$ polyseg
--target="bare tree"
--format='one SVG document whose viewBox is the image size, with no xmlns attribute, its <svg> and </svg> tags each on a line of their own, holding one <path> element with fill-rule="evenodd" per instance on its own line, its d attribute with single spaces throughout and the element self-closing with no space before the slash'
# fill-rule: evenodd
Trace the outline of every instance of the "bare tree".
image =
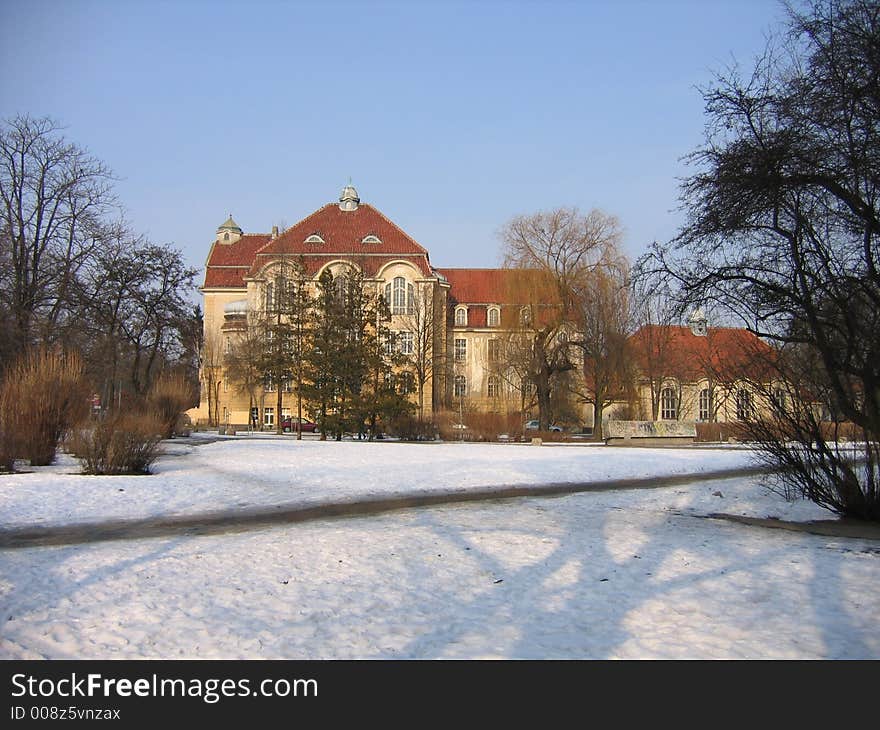
<svg viewBox="0 0 880 730">
<path fill-rule="evenodd" d="M 575 344 L 583 353 L 585 366 L 590 369 L 585 397 L 594 403 L 594 423 L 598 417 L 597 438 L 601 437 L 601 412 L 610 393 L 614 370 L 620 363 L 608 361 L 621 348 L 615 324 L 620 318 L 614 310 L 626 300 L 612 283 L 623 268 L 618 248 L 621 233 L 617 219 L 595 209 L 584 215 L 575 208 L 561 208 L 514 218 L 502 230 L 504 260 L 506 267 L 541 271 L 553 295 L 541 297 L 546 304 L 533 314 L 530 376 L 537 390 L 541 428 L 548 428 L 547 412 L 550 401 L 550 382 L 553 375 L 574 369 L 569 349 Z M 574 339 L 563 336 L 568 325 L 573 325 L 579 333 Z M 606 298 L 612 294 L 616 295 L 610 304 Z M 597 306 L 601 308 L 600 317 L 595 310 Z"/>
<path fill-rule="evenodd" d="M 877 334 L 880 329 L 880 109 L 880 6 L 872 0 L 834 0 L 808 5 L 804 12 L 790 10 L 784 40 L 775 42 L 749 73 L 727 72 L 704 92 L 707 113 L 706 142 L 688 158 L 696 170 L 685 182 L 681 193 L 689 218 L 671 247 L 653 250 L 653 265 L 679 283 L 686 303 L 712 302 L 784 352 L 793 348 L 812 368 L 781 374 L 783 382 L 799 382 L 798 399 L 810 392 L 826 400 L 823 410 L 861 431 L 861 454 L 854 460 L 852 448 L 838 449 L 818 420 L 805 417 L 812 410 L 788 401 L 789 414 L 802 416 L 799 428 L 790 432 L 798 443 L 785 453 L 770 448 L 765 452 L 786 471 L 792 487 L 809 497 L 830 493 L 834 498 L 814 500 L 842 514 L 865 519 L 880 519 L 880 365 Z M 817 451 L 824 455 L 822 467 L 808 455 Z M 779 367 L 793 367 L 791 359 L 781 358 Z"/>
<path fill-rule="evenodd" d="M 434 346 L 436 330 L 434 302 L 430 287 L 416 287 L 412 299 L 411 305 L 405 314 L 395 315 L 412 338 L 411 347 L 401 348 L 398 342 L 403 362 L 413 369 L 418 395 L 419 420 L 423 420 L 425 387 L 435 372 L 437 357 Z"/>
<path fill-rule="evenodd" d="M 57 124 L 48 118 L 34 119 L 27 116 L 18 116 L 6 122 L 0 133 L 0 252 L 9 266 L 4 266 L 0 275 L 0 296 L 12 327 L 10 335 L 15 351 L 38 339 L 50 339 L 55 325 L 66 309 L 71 287 L 79 269 L 94 252 L 104 233 L 104 217 L 117 206 L 112 191 L 111 173 L 105 165 L 80 148 L 64 139 Z"/>
<path fill-rule="evenodd" d="M 628 400 L 633 380 L 632 375 L 628 339 L 630 323 L 628 264 L 623 257 L 612 257 L 610 247 L 601 260 L 590 270 L 583 271 L 579 277 L 572 281 L 572 305 L 575 310 L 578 335 L 571 339 L 571 344 L 583 353 L 583 387 L 581 395 L 583 401 L 593 406 L 593 438 L 600 441 L 603 437 L 603 414 L 606 407 L 621 400 Z"/>
</svg>

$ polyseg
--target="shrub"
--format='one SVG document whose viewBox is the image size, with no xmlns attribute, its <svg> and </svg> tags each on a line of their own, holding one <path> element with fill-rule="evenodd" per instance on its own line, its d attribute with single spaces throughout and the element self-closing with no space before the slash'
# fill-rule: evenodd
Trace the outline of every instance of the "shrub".
<svg viewBox="0 0 880 730">
<path fill-rule="evenodd" d="M 89 424 L 84 424 L 74 430 L 68 442 L 68 450 L 80 460 L 84 474 L 149 474 L 150 467 L 159 455 L 163 424 L 151 414 L 143 415 L 132 413 L 109 414 L 102 420 Z"/>
<path fill-rule="evenodd" d="M 421 441 L 434 440 L 436 437 L 436 427 L 431 421 L 421 420 L 409 414 L 399 416 L 392 420 L 390 430 L 391 434 L 403 440 L 414 441 Z"/>
<path fill-rule="evenodd" d="M 185 377 L 179 374 L 163 374 L 152 386 L 147 396 L 147 406 L 161 424 L 161 431 L 163 438 L 172 438 L 181 420 L 182 413 L 194 403 L 193 390 Z"/>
<path fill-rule="evenodd" d="M 40 348 L 26 353 L 9 368 L 0 390 L 0 430 L 4 444 L 0 451 L 4 451 L 5 467 L 11 468 L 8 457 L 28 459 L 33 466 L 49 465 L 53 461 L 58 444 L 66 431 L 88 414 L 90 391 L 84 377 L 83 363 L 78 353 L 55 349 Z"/>
</svg>

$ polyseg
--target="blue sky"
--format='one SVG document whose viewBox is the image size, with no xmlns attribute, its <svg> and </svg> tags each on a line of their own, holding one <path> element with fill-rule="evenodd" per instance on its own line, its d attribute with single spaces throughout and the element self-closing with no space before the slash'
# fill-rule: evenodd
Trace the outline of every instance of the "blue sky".
<svg viewBox="0 0 880 730">
<path fill-rule="evenodd" d="M 669 240 L 680 225 L 677 179 L 686 172 L 680 158 L 701 142 L 704 119 L 699 87 L 736 59 L 747 67 L 785 14 L 776 0 L 636 0 L 424 2 L 229 2 L 110 0 L 0 0 L 0 118 L 22 113 L 53 117 L 65 124 L 67 136 L 107 163 L 121 180 L 116 188 L 130 221 L 153 240 L 182 248 L 191 264 L 202 267 L 216 229 L 230 212 L 246 231 L 261 232 L 293 223 L 336 197 L 351 177 L 363 201 L 375 205 L 429 250 L 433 265 L 444 267 L 492 267 L 499 262 L 498 230 L 511 216 L 562 206 L 595 207 L 618 216 L 625 231 L 624 250 L 635 258 L 654 240 Z"/>
</svg>

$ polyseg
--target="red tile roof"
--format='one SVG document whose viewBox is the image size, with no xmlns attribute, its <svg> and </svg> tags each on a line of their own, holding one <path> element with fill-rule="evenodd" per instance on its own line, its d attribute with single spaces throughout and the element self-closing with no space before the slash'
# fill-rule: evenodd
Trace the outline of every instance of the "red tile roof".
<svg viewBox="0 0 880 730">
<path fill-rule="evenodd" d="M 244 288 L 246 284 L 243 279 L 254 260 L 255 253 L 271 239 L 270 234 L 247 234 L 230 244 L 226 244 L 216 241 L 213 245 L 209 254 L 206 267 L 205 287 L 233 287 Z"/>
<path fill-rule="evenodd" d="M 456 304 L 512 304 L 521 305 L 535 303 L 552 303 L 556 296 L 543 272 L 521 269 L 437 269 L 450 283 L 450 299 Z"/>
<path fill-rule="evenodd" d="M 205 287 L 246 287 L 245 276 L 254 274 L 271 257 L 278 254 L 303 254 L 309 273 L 314 274 L 326 263 L 341 258 L 353 261 L 369 276 L 374 276 L 382 266 L 396 259 L 405 259 L 416 265 L 425 276 L 432 274 L 427 251 L 395 224 L 370 205 L 362 204 L 352 211 L 341 211 L 337 203 L 330 203 L 319 209 L 273 239 L 269 234 L 250 234 L 229 245 L 217 242 L 213 245 L 207 264 Z M 311 234 L 318 234 L 325 243 L 304 243 Z M 380 243 L 362 243 L 367 236 L 376 236 Z M 229 266 L 242 267 L 237 269 L 221 268 Z"/>
<path fill-rule="evenodd" d="M 263 249 L 265 253 L 333 253 L 337 254 L 370 253 L 428 256 L 428 252 L 401 229 L 376 209 L 368 204 L 361 204 L 353 211 L 342 211 L 336 203 L 329 203 L 286 230 Z M 305 239 L 314 234 L 320 236 L 325 243 L 305 243 Z M 379 237 L 381 243 L 361 243 L 368 235 Z"/>
<path fill-rule="evenodd" d="M 710 375 L 722 380 L 731 381 L 744 377 L 764 378 L 769 371 L 775 351 L 765 342 L 746 329 L 710 327 L 706 336 L 695 335 L 689 327 L 681 326 L 647 325 L 641 328 L 629 338 L 636 364 L 643 374 L 648 374 L 653 370 L 655 376 L 675 377 L 691 382 Z"/>
</svg>

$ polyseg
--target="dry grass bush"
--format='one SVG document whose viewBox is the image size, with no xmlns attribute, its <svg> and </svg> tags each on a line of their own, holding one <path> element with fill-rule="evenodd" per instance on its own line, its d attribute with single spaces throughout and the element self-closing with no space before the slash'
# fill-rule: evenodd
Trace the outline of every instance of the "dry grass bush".
<svg viewBox="0 0 880 730">
<path fill-rule="evenodd" d="M 73 431 L 66 447 L 81 461 L 83 473 L 104 475 L 119 474 L 148 474 L 152 464 L 160 454 L 161 431 L 164 426 L 155 416 L 132 413 L 116 413 L 107 415 L 104 419 L 91 423 L 85 423 Z"/>
<path fill-rule="evenodd" d="M 10 469 L 9 456 L 29 460 L 32 467 L 52 464 L 58 444 L 67 431 L 88 414 L 90 389 L 85 379 L 83 363 L 78 353 L 55 349 L 40 348 L 27 352 L 9 368 L 0 389 L 0 433 L 4 442 L 0 450 L 4 454 L 5 466 Z"/>
<path fill-rule="evenodd" d="M 11 423 L 8 423 L 6 415 L 9 408 L 7 401 L 8 396 L 6 388 L 0 386 L 0 470 L 12 472 L 14 469 L 14 464 L 16 456 L 15 430 Z"/>
<path fill-rule="evenodd" d="M 523 419 L 519 413 L 502 414 L 484 413 L 469 413 L 464 415 L 464 424 L 468 428 L 462 429 L 455 426 L 460 423 L 458 413 L 447 412 L 437 414 L 436 422 L 441 440 L 451 441 L 498 441 L 500 435 L 506 434 L 509 440 L 520 440 L 523 436 Z M 563 440 L 564 434 L 556 433 L 534 433 L 548 440 Z"/>
<path fill-rule="evenodd" d="M 192 405 L 194 400 L 193 390 L 188 381 L 181 374 L 164 374 L 154 383 L 147 396 L 147 407 L 152 412 L 162 425 L 161 432 L 164 438 L 172 438 L 181 422 L 182 413 Z"/>
</svg>

